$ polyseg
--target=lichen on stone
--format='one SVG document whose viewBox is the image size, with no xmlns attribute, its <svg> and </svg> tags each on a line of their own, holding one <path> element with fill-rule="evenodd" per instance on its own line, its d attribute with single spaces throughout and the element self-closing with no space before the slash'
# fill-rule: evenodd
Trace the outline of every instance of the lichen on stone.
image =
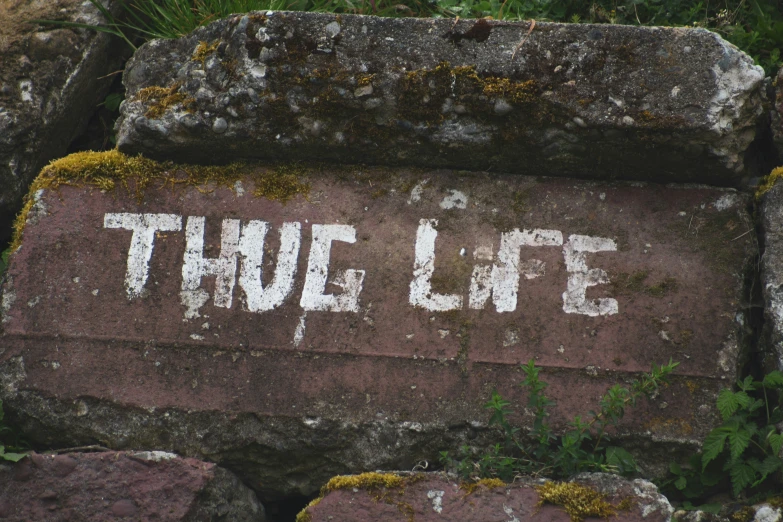
<svg viewBox="0 0 783 522">
<path fill-rule="evenodd" d="M 196 100 L 179 91 L 182 86 L 178 83 L 174 83 L 170 87 L 166 88 L 158 86 L 151 86 L 140 90 L 132 100 L 142 102 L 146 104 L 151 102 L 144 116 L 149 119 L 159 119 L 169 109 L 180 104 L 186 111 L 192 111 L 192 106 Z"/>
<path fill-rule="evenodd" d="M 211 44 L 205 41 L 199 41 L 199 42 L 194 52 L 191 57 L 191 60 L 200 62 L 203 66 L 208 56 L 213 53 L 217 51 L 220 41 L 215 41 L 211 43 Z"/>
<path fill-rule="evenodd" d="M 535 487 L 540 499 L 538 505 L 549 504 L 562 506 L 569 515 L 573 522 L 581 522 L 587 517 L 594 517 L 607 518 L 616 514 L 617 508 L 605 500 L 605 496 L 594 489 L 574 482 L 546 482 L 545 484 Z"/>
<path fill-rule="evenodd" d="M 201 191 L 211 191 L 215 185 L 236 190 L 236 182 L 246 178 L 254 183 L 253 195 L 285 204 L 297 195 L 308 196 L 310 184 L 300 179 L 305 173 L 305 169 L 297 165 L 281 165 L 274 168 L 267 168 L 246 163 L 234 163 L 227 165 L 194 165 L 159 162 L 140 156 L 128 156 L 116 150 L 102 152 L 79 152 L 54 161 L 45 167 L 34 181 L 25 199 L 24 205 L 14 222 L 14 238 L 11 245 L 12 252 L 18 249 L 21 244 L 25 224 L 36 203 L 36 194 L 45 189 L 57 189 L 64 185 L 94 188 L 105 191 L 113 191 L 119 186 L 135 196 L 137 201 L 141 201 L 149 187 L 193 187 Z"/>
<path fill-rule="evenodd" d="M 768 192 L 783 176 L 783 166 L 781 166 L 773 169 L 768 176 L 767 175 L 757 189 L 756 193 L 756 197 L 759 198 Z"/>
</svg>

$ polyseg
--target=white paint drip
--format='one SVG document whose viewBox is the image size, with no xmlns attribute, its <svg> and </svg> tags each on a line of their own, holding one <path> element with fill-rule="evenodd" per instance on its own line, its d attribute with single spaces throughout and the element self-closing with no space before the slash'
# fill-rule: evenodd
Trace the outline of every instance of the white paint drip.
<svg viewBox="0 0 783 522">
<path fill-rule="evenodd" d="M 449 193 L 441 202 L 439 206 L 444 209 L 465 209 L 467 206 L 468 199 L 467 195 L 460 191 L 453 189 L 449 189 Z"/>
<path fill-rule="evenodd" d="M 586 300 L 587 287 L 609 283 L 608 274 L 602 269 L 588 269 L 586 262 L 586 252 L 617 251 L 617 245 L 612 239 L 580 235 L 571 235 L 563 248 L 567 271 L 569 275 L 566 292 L 562 294 L 564 312 L 580 314 L 591 316 L 618 314 L 618 301 L 612 298 L 601 298 L 591 301 Z"/>
<path fill-rule="evenodd" d="M 295 347 L 299 347 L 304 337 L 305 333 L 306 325 L 305 323 L 307 312 L 304 312 L 300 317 L 294 333 L 293 343 Z"/>
<path fill-rule="evenodd" d="M 277 264 L 272 281 L 265 287 L 263 283 L 263 263 L 265 238 L 269 228 L 269 223 L 262 221 L 254 220 L 243 226 L 238 246 L 238 251 L 242 259 L 239 282 L 246 295 L 246 308 L 252 312 L 264 312 L 280 306 L 293 290 L 301 239 L 301 224 L 297 222 L 284 223 L 280 229 L 280 247 Z"/>
<path fill-rule="evenodd" d="M 441 514 L 443 510 L 442 501 L 445 491 L 435 490 L 431 490 L 427 492 L 427 498 L 431 500 L 432 505 L 433 509 L 436 513 Z"/>
<path fill-rule="evenodd" d="M 407 203 L 410 204 L 419 202 L 423 193 L 425 186 L 429 183 L 429 179 L 425 179 L 414 186 L 412 190 L 409 198 Z"/>
<path fill-rule="evenodd" d="M 149 264 L 152 254 L 156 232 L 177 231 L 181 230 L 182 224 L 181 215 L 168 214 L 106 213 L 104 217 L 104 228 L 117 228 L 133 231 L 131 242 L 128 253 L 125 283 L 128 298 L 132 299 L 141 296 L 149 274 Z"/>
<path fill-rule="evenodd" d="M 527 279 L 532 279 L 544 273 L 545 265 L 541 260 L 531 260 L 520 266 L 520 255 L 522 246 L 538 247 L 543 246 L 561 246 L 563 242 L 562 232 L 555 230 L 535 229 L 531 231 L 515 229 L 501 235 L 501 242 L 498 254 L 498 261 L 494 266 L 480 265 L 475 266 L 471 280 L 469 299 L 469 308 L 482 310 L 491 293 L 497 312 L 513 312 L 516 308 L 520 274 L 521 270 Z"/>
<path fill-rule="evenodd" d="M 232 303 L 232 296 L 236 276 L 237 258 L 240 230 L 240 222 L 236 219 L 224 219 L 222 223 L 221 250 L 218 258 L 203 258 L 205 218 L 200 216 L 190 216 L 187 221 L 185 233 L 186 237 L 186 245 L 182 270 L 181 302 L 187 309 L 185 313 L 186 320 L 200 317 L 199 310 L 209 298 L 209 293 L 200 288 L 202 278 L 213 275 L 216 277 L 213 301 L 216 307 L 230 308 Z"/>
<path fill-rule="evenodd" d="M 455 294 L 437 294 L 432 292 L 431 279 L 434 272 L 435 242 L 437 235 L 437 230 L 433 227 L 438 224 L 436 219 L 421 219 L 417 232 L 415 247 L 415 255 L 413 277 L 410 286 L 409 301 L 411 305 L 431 311 L 443 311 L 456 310 L 462 307 L 463 296 Z"/>
<path fill-rule="evenodd" d="M 358 299 L 365 275 L 365 271 L 350 269 L 336 273 L 333 284 L 344 288 L 340 295 L 324 294 L 327 281 L 331 246 L 332 241 L 340 241 L 350 243 L 356 243 L 356 232 L 354 227 L 349 225 L 332 224 L 326 225 L 312 224 L 312 241 L 306 277 L 301 299 L 299 304 L 304 310 L 341 312 L 342 311 L 359 312 Z"/>
</svg>

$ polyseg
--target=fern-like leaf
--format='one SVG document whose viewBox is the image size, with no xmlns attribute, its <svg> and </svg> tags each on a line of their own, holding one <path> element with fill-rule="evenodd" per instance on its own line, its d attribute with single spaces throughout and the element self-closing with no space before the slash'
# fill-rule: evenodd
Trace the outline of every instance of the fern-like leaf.
<svg viewBox="0 0 783 522">
<path fill-rule="evenodd" d="M 765 387 L 770 388 L 779 388 L 783 387 L 783 372 L 775 370 L 766 375 L 763 380 L 762 383 Z"/>
<path fill-rule="evenodd" d="M 734 414 L 740 406 L 740 400 L 737 394 L 728 389 L 722 389 L 719 394 L 717 401 L 717 406 L 722 416 L 724 421 L 726 420 Z"/>
<path fill-rule="evenodd" d="M 748 464 L 740 461 L 733 464 L 730 468 L 730 473 L 733 492 L 735 497 L 738 497 L 745 488 L 754 481 L 756 474 L 752 467 Z"/>
<path fill-rule="evenodd" d="M 739 429 L 734 430 L 729 433 L 729 444 L 732 460 L 738 459 L 749 445 L 751 438 L 750 432 L 744 427 L 737 428 Z"/>
<path fill-rule="evenodd" d="M 778 455 L 780 452 L 782 446 L 783 448 L 783 434 L 771 433 L 768 438 L 773 454 Z"/>
<path fill-rule="evenodd" d="M 725 428 L 716 428 L 709 433 L 705 439 L 703 444 L 702 465 L 702 470 L 706 469 L 707 465 L 722 453 L 728 433 Z"/>
</svg>

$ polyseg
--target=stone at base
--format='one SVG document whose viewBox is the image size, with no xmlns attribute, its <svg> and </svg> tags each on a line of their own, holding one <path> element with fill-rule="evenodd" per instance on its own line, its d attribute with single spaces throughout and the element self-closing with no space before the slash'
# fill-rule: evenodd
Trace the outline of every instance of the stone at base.
<svg viewBox="0 0 783 522">
<path fill-rule="evenodd" d="M 535 489 L 544 484 L 544 480 L 501 485 L 500 481 L 484 481 L 478 484 L 460 484 L 452 477 L 443 473 L 393 474 L 383 475 L 375 473 L 349 477 L 338 477 L 330 483 L 345 486 L 327 493 L 324 497 L 308 506 L 297 518 L 297 522 L 311 522 L 332 521 L 356 522 L 373 520 L 398 521 L 458 520 L 463 522 L 496 520 L 500 521 L 543 520 L 554 522 L 564 522 L 581 519 L 587 513 L 565 500 L 561 506 L 542 501 L 542 495 Z M 604 509 L 615 513 L 610 520 L 621 522 L 640 521 L 651 522 L 669 522 L 673 510 L 668 501 L 651 482 L 639 479 L 631 481 L 612 475 L 596 473 L 579 475 L 574 479 L 576 484 L 603 495 Z M 385 478 L 391 487 L 371 485 L 380 482 Z"/>
<path fill-rule="evenodd" d="M 246 522 L 262 522 L 266 520 L 264 509 L 253 492 L 243 485 L 234 474 L 213 464 L 160 451 L 132 452 L 71 453 L 55 455 L 32 454 L 14 465 L 0 465 L 0 520 L 25 521 L 130 520 L 183 521 L 226 520 Z"/>
</svg>

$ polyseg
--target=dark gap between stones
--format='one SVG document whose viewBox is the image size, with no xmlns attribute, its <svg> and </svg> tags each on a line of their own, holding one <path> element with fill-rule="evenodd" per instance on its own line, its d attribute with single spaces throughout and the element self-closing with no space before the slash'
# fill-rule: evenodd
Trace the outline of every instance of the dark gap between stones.
<svg viewBox="0 0 783 522">
<path fill-rule="evenodd" d="M 271 502 L 264 502 L 263 504 L 266 510 L 266 514 L 268 522 L 294 522 L 298 513 L 302 511 L 309 503 L 317 497 L 317 496 L 295 496 L 284 498 L 278 501 Z"/>
</svg>

